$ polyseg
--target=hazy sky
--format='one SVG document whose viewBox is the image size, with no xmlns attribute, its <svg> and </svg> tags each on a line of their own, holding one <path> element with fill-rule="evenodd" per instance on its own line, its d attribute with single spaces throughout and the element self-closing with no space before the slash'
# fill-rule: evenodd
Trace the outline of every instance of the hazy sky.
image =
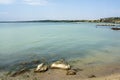
<svg viewBox="0 0 120 80">
<path fill-rule="evenodd" d="M 102 17 L 111 17 L 120 16 L 120 0 L 0 0 L 0 21 L 5 20 L 30 20 L 47 19 L 98 19 Z"/>
</svg>

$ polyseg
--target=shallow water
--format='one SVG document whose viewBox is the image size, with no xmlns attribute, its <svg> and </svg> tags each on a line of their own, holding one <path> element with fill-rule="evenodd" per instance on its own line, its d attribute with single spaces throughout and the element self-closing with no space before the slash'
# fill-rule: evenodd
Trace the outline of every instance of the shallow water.
<svg viewBox="0 0 120 80">
<path fill-rule="evenodd" d="M 83 63 L 91 63 L 93 62 L 98 64 L 99 63 L 108 63 L 119 62 L 120 58 L 120 31 L 114 31 L 109 28 L 97 27 L 96 28 L 96 23 L 79 23 L 81 24 L 73 23 L 0 23 L 0 67 L 3 66 L 11 64 L 15 64 L 21 61 L 31 61 L 35 59 L 45 59 L 48 61 L 53 61 L 61 58 L 65 58 L 67 60 L 81 60 L 85 62 Z"/>
</svg>

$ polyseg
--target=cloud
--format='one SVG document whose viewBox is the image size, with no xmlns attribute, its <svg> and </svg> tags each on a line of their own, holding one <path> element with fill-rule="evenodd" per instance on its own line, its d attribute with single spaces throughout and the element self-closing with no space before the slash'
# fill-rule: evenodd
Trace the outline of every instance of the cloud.
<svg viewBox="0 0 120 80">
<path fill-rule="evenodd" d="M 48 4 L 48 1 L 46 0 L 24 0 L 24 3 L 30 5 L 37 5 L 44 6 Z"/>
<path fill-rule="evenodd" d="M 0 4 L 11 4 L 16 0 L 0 0 Z"/>
</svg>

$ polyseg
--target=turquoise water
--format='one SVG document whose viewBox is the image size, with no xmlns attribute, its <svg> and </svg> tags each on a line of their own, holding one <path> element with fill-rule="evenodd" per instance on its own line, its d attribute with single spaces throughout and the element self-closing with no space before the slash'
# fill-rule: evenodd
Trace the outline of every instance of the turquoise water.
<svg viewBox="0 0 120 80">
<path fill-rule="evenodd" d="M 78 23 L 80 24 L 74 23 L 0 23 L 0 66 L 8 65 L 12 63 L 13 64 L 22 61 L 31 61 L 35 59 L 42 59 L 44 58 L 49 61 L 56 60 L 62 58 L 64 58 L 68 60 L 76 59 L 80 59 L 85 60 L 88 62 L 96 62 L 94 61 L 101 62 L 107 62 L 107 63 L 119 61 L 120 59 L 120 31 L 114 31 L 109 28 L 104 27 L 106 28 L 100 27 L 101 28 L 96 28 L 96 23 Z"/>
</svg>

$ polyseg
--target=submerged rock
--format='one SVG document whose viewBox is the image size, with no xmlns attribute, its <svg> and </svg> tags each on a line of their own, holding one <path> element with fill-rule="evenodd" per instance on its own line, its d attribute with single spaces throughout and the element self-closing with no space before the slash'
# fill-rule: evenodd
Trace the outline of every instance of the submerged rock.
<svg viewBox="0 0 120 80">
<path fill-rule="evenodd" d="M 30 70 L 26 69 L 21 69 L 21 70 L 13 72 L 11 72 L 10 76 L 13 77 L 17 76 L 18 75 L 22 74 Z"/>
<path fill-rule="evenodd" d="M 23 65 L 21 66 L 27 65 L 30 63 L 28 62 L 20 62 L 19 65 Z"/>
<path fill-rule="evenodd" d="M 36 60 L 38 59 L 31 61 L 31 63 L 36 64 L 40 63 L 40 60 Z"/>
<path fill-rule="evenodd" d="M 40 64 L 39 64 L 34 72 L 44 72 L 48 70 L 48 66 L 43 63 L 42 63 Z"/>
<path fill-rule="evenodd" d="M 29 61 L 24 61 L 19 63 L 18 65 L 26 66 L 27 65 L 34 65 L 40 63 L 40 60 L 36 59 L 35 60 Z"/>
<path fill-rule="evenodd" d="M 70 69 L 70 65 L 65 62 L 66 61 L 60 60 L 62 61 L 57 61 L 53 63 L 52 62 L 51 68 L 56 69 L 66 69 L 66 70 Z"/>
<path fill-rule="evenodd" d="M 67 75 L 76 75 L 77 71 L 73 69 L 69 70 L 68 70 L 66 74 Z"/>
</svg>

